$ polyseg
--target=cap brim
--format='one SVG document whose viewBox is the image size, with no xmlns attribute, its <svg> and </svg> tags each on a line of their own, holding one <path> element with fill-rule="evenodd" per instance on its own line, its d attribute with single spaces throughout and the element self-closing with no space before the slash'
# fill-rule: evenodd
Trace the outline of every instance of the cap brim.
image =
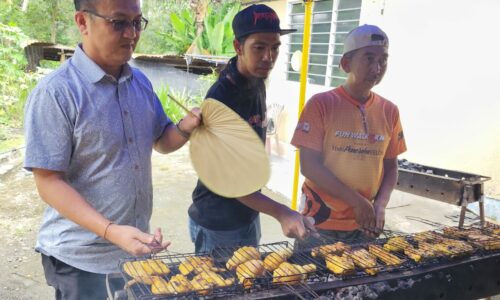
<svg viewBox="0 0 500 300">
<path fill-rule="evenodd" d="M 280 35 L 284 35 L 298 31 L 295 29 L 283 29 L 279 31 Z"/>
</svg>

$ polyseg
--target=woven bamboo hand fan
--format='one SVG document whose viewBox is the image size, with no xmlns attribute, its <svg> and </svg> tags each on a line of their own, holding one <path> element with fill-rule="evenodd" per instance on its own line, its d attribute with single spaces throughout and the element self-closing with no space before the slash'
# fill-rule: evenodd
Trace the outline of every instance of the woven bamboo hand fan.
<svg viewBox="0 0 500 300">
<path fill-rule="evenodd" d="M 263 142 L 249 125 L 235 112 L 219 101 L 208 98 L 203 101 L 201 108 L 203 123 L 192 132 L 190 139 L 190 155 L 193 166 L 203 184 L 214 193 L 229 198 L 234 198 L 248 195 L 259 190 L 268 182 L 270 175 L 270 166 Z"/>
</svg>

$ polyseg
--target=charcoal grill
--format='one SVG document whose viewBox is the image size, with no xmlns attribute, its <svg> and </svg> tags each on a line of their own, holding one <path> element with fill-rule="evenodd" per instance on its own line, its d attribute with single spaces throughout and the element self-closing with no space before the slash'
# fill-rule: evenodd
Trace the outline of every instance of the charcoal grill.
<svg viewBox="0 0 500 300">
<path fill-rule="evenodd" d="M 479 202 L 480 216 L 481 224 L 485 225 L 484 208 L 484 182 L 492 179 L 486 176 L 438 168 L 411 162 L 403 159 L 398 161 L 399 167 L 398 175 L 399 175 L 396 189 L 409 193 L 460 206 L 461 210 L 458 227 L 463 228 L 468 203 Z"/>
<path fill-rule="evenodd" d="M 149 285 L 140 283 L 134 284 L 125 289 L 129 299 L 219 299 L 330 299 L 341 298 L 350 293 L 355 293 L 363 299 L 374 295 L 383 299 L 402 299 L 403 297 L 411 299 L 474 299 L 500 294 L 500 247 L 488 251 L 483 245 L 468 238 L 467 234 L 455 236 L 452 240 L 469 245 L 470 251 L 447 256 L 439 255 L 417 262 L 400 253 L 393 253 L 404 261 L 396 266 L 387 266 L 377 259 L 377 274 L 372 276 L 358 266 L 352 274 L 339 276 L 328 270 L 324 257 L 312 257 L 310 249 L 293 253 L 287 262 L 300 265 L 313 264 L 317 267 L 314 272 L 305 274 L 301 283 L 279 284 L 273 281 L 272 272 L 266 271 L 264 275 L 253 280 L 251 288 L 246 288 L 238 281 L 226 287 L 212 287 L 202 295 L 196 291 L 166 295 L 153 295 Z M 416 248 L 418 239 L 425 239 L 428 244 L 434 244 L 450 238 L 443 235 L 444 227 L 427 233 L 401 236 Z M 181 263 L 195 254 L 176 254 L 168 253 L 152 257 L 161 260 L 169 266 L 171 273 L 162 277 L 169 278 L 179 273 L 178 267 Z M 210 253 L 202 254 L 212 258 L 216 267 L 222 268 L 236 249 L 216 249 Z M 488 226 L 473 226 L 463 229 L 478 231 L 498 243 L 500 238 L 497 225 L 487 224 Z M 259 245 L 258 249 L 263 258 L 270 253 L 293 248 L 288 242 Z M 122 271 L 125 263 L 145 258 L 131 258 L 119 262 L 125 283 L 132 278 Z M 395 233 L 389 233 L 386 237 L 370 242 L 382 247 Z M 361 241 L 348 245 L 353 249 L 368 248 L 368 242 Z M 235 272 L 226 270 L 220 274 L 225 278 L 235 277 Z M 333 244 L 338 241 L 321 239 L 317 245 Z"/>
</svg>

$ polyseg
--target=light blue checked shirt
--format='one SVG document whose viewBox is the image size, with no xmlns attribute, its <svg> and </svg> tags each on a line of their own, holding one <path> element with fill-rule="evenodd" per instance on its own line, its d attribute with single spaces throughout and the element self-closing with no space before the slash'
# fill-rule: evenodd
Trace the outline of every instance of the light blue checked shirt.
<svg viewBox="0 0 500 300">
<path fill-rule="evenodd" d="M 37 168 L 64 172 L 64 179 L 84 197 L 94 208 L 114 223 L 134 226 L 143 231 L 149 231 L 149 223 L 152 212 L 152 187 L 151 156 L 154 143 L 171 122 L 165 114 L 149 80 L 138 70 L 125 64 L 121 76 L 117 81 L 106 73 L 88 57 L 79 46 L 72 57 L 59 68 L 44 78 L 31 93 L 26 103 L 25 116 L 26 154 L 25 169 Z M 45 212 L 35 250 L 56 258 L 76 268 L 95 273 L 106 273 L 117 272 L 119 259 L 128 255 L 112 244 L 61 216 L 55 209 L 48 207 Z"/>
</svg>

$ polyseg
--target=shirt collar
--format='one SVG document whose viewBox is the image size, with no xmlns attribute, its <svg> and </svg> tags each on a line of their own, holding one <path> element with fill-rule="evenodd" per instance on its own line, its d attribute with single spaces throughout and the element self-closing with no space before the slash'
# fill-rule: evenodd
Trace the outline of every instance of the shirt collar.
<svg viewBox="0 0 500 300">
<path fill-rule="evenodd" d="M 78 44 L 72 57 L 72 64 L 84 74 L 88 79 L 92 83 L 96 83 L 104 79 L 117 81 L 113 79 L 111 75 L 105 74 L 107 73 L 89 57 L 87 55 L 83 50 L 81 44 Z M 132 76 L 131 68 L 127 62 L 123 67 L 122 72 L 117 82 L 122 82 L 128 79 Z"/>
<path fill-rule="evenodd" d="M 341 86 L 337 88 L 342 95 L 345 97 L 342 97 L 346 99 L 350 102 L 357 107 L 369 107 L 373 102 L 374 96 L 373 92 L 370 92 L 370 95 L 368 99 L 365 103 L 362 103 L 355 99 L 347 93 L 347 92 L 343 86 Z"/>
<path fill-rule="evenodd" d="M 228 64 L 226 68 L 226 73 L 224 74 L 228 79 L 230 81 L 235 85 L 240 87 L 244 89 L 253 89 L 259 86 L 259 83 L 264 81 L 261 79 L 250 79 L 241 74 L 237 67 L 237 63 L 238 57 L 236 56 L 229 60 Z"/>
</svg>

